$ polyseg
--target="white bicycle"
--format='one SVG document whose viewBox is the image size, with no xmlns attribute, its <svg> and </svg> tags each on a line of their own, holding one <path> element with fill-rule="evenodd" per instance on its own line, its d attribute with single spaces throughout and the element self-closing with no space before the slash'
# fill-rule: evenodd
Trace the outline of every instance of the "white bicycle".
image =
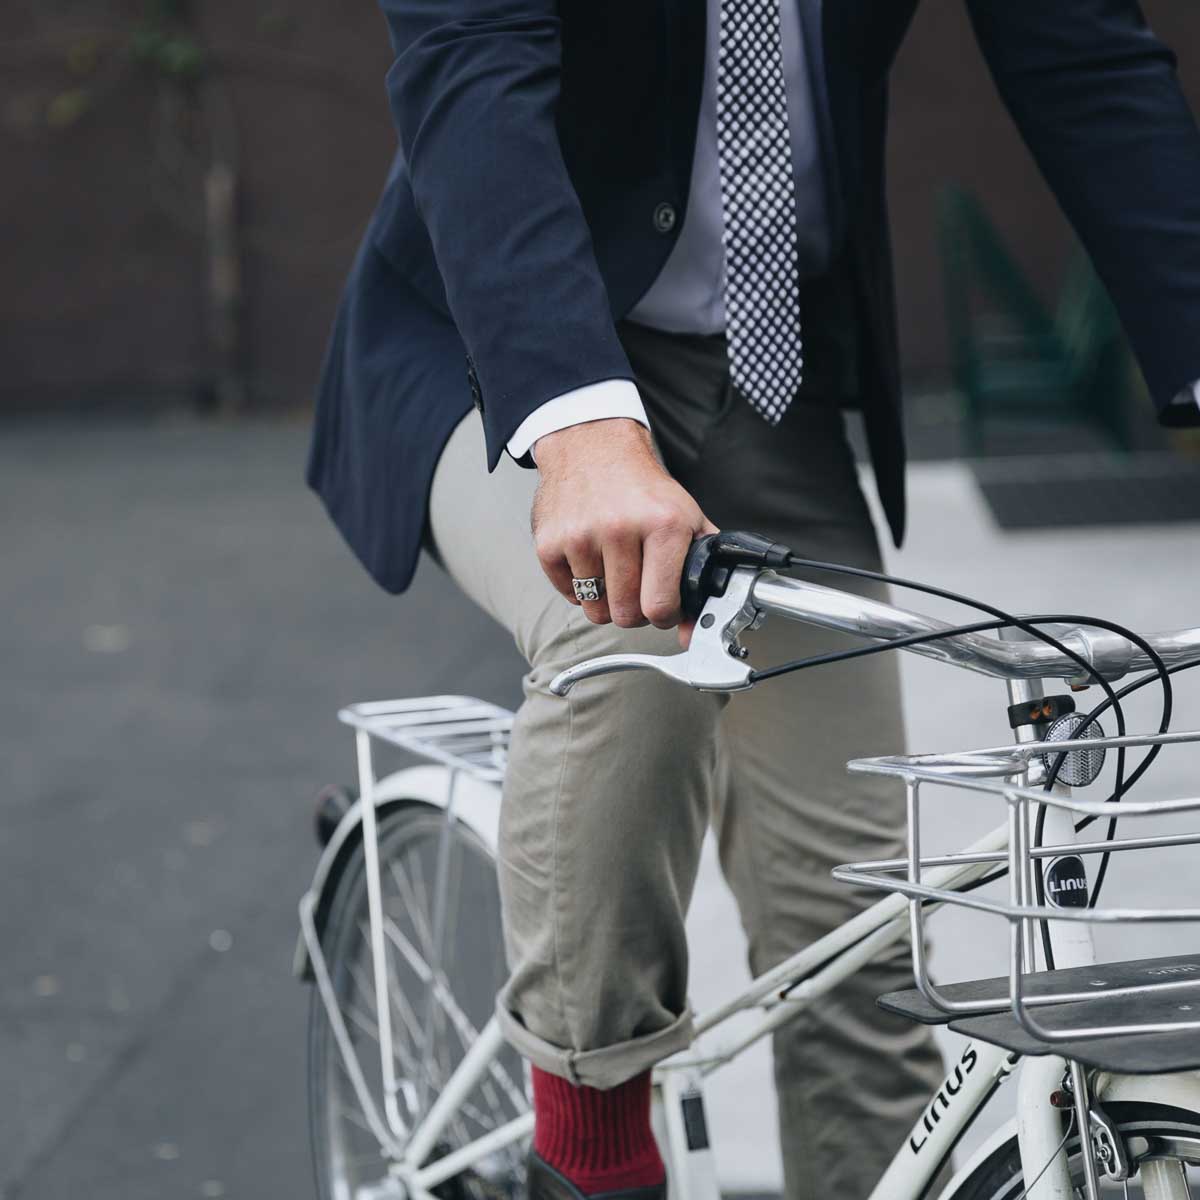
<svg viewBox="0 0 1200 1200">
<path fill-rule="evenodd" d="M 1181 850 L 1200 842 L 1200 831 L 1117 838 L 1115 820 L 1200 811 L 1200 797 L 1134 802 L 1127 794 L 1160 752 L 1184 753 L 1200 734 L 1170 732 L 1171 678 L 1200 661 L 1200 628 L 1142 638 L 1107 622 L 1067 615 L 1016 618 L 982 605 L 989 619 L 958 626 L 779 573 L 788 566 L 841 570 L 803 561 L 753 535 L 722 534 L 696 544 L 685 572 L 684 601 L 699 618 L 689 651 L 670 657 L 619 655 L 579 664 L 551 684 L 558 693 L 602 672 L 649 669 L 704 690 L 739 691 L 779 673 L 849 656 L 845 653 L 754 671 L 738 638 L 772 614 L 863 637 L 862 654 L 902 648 L 1005 680 L 1015 744 L 1000 748 L 855 761 L 850 770 L 892 776 L 908 795 L 908 847 L 904 859 L 845 865 L 835 876 L 885 893 L 877 903 L 698 1019 L 696 1045 L 654 1068 L 654 1118 L 673 1198 L 719 1200 L 718 1178 L 706 1127 L 703 1095 L 711 1075 L 900 939 L 911 935 L 916 988 L 880 1002 L 920 1022 L 944 1022 L 970 1039 L 869 1200 L 933 1200 L 933 1182 L 980 1110 L 1011 1077 L 1016 1113 L 938 1192 L 942 1200 L 1096 1200 L 1110 1192 L 1162 1200 L 1189 1198 L 1188 1167 L 1200 1167 L 1200 954 L 1098 964 L 1092 926 L 1200 921 L 1200 909 L 1128 909 L 1097 903 L 1110 854 Z M 323 850 L 312 886 L 301 901 L 297 971 L 314 983 L 309 1070 L 312 1146 L 321 1200 L 514 1200 L 524 1194 L 524 1147 L 532 1128 L 524 1065 L 503 1041 L 491 1012 L 505 974 L 494 858 L 501 782 L 512 715 L 496 706 L 459 696 L 352 705 L 338 715 L 355 730 L 359 791 L 328 790 L 317 819 Z M 940 906 L 957 906 L 1009 927 L 1007 960 L 996 978 L 943 985 L 930 978 L 924 922 Z M 992 834 L 957 854 L 922 854 L 922 787 L 949 787 L 957 800 L 993 806 L 1004 819 Z M 1163 718 L 1157 731 L 1134 736 L 1125 731 L 1121 699 L 1147 685 L 1163 693 Z M 1048 679 L 1100 688 L 1107 698 L 1086 714 Z M 425 763 L 380 773 L 376 756 L 397 749 Z M 723 1042 L 722 1026 L 748 1009 L 759 1013 L 751 1029 Z M 1082 799 L 1076 789 L 1112 778 L 1102 799 Z M 1097 719 L 1106 709 L 1119 734 L 1103 737 Z M 1082 833 L 1097 822 L 1108 822 L 1103 836 Z M 1110 680 L 1136 678 L 1116 692 Z"/>
</svg>

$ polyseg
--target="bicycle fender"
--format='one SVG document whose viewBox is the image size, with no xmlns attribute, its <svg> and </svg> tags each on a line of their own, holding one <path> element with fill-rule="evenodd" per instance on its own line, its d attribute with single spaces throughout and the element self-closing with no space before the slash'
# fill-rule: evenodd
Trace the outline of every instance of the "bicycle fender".
<svg viewBox="0 0 1200 1200">
<path fill-rule="evenodd" d="M 318 933 L 323 935 L 325 915 L 341 875 L 362 840 L 362 801 L 358 800 L 347 810 L 320 855 L 308 893 L 315 901 L 313 911 Z M 375 808 L 379 817 L 401 804 L 422 803 L 446 809 L 450 796 L 451 771 L 444 766 L 424 765 L 398 771 L 379 779 L 375 785 Z M 477 835 L 492 855 L 496 853 L 500 804 L 500 788 L 496 784 L 483 781 L 460 771 L 455 782 L 454 808 L 458 819 Z M 307 944 L 300 934 L 293 962 L 293 974 L 305 981 L 312 981 L 312 974 Z"/>
</svg>

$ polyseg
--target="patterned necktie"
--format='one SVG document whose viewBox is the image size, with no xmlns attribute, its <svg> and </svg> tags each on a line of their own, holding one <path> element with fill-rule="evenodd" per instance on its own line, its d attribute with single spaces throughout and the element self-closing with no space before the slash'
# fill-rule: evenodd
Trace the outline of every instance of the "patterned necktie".
<svg viewBox="0 0 1200 1200">
<path fill-rule="evenodd" d="M 795 200 L 782 55 L 780 0 L 721 0 L 717 92 L 717 134 L 724 230 L 726 320 L 732 382 L 771 425 L 778 424 L 801 383 L 803 365 L 798 288 L 798 247 Z"/>
</svg>

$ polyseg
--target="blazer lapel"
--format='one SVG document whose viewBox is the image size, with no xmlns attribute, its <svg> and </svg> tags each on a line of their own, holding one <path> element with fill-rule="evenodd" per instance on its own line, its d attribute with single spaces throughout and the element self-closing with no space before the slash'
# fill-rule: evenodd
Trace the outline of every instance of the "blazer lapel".
<svg viewBox="0 0 1200 1200">
<path fill-rule="evenodd" d="M 832 248 L 840 245 L 845 233 L 845 156 L 848 150 L 846 134 L 851 118 L 850 108 L 854 98 L 849 93 L 844 66 L 836 51 L 839 44 L 839 33 L 833 13 L 856 0 L 789 0 L 799 6 L 804 50 L 807 59 L 823 159 Z"/>
<path fill-rule="evenodd" d="M 686 196 L 689 185 L 704 75 L 706 48 L 706 0 L 658 0 L 664 38 L 669 104 L 672 115 L 670 150 L 673 168 Z"/>
</svg>

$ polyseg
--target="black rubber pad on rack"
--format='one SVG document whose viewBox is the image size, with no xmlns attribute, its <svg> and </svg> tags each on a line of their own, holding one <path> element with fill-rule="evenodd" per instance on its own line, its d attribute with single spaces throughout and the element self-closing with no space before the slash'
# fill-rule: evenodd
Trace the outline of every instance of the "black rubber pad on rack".
<svg viewBox="0 0 1200 1200">
<path fill-rule="evenodd" d="M 1200 1068 L 1200 1031 L 1195 1028 L 1155 1034 L 1120 1034 L 1074 1039 L 1065 1042 L 1040 1040 L 1020 1026 L 1011 1011 L 951 1021 L 950 1029 L 960 1034 L 1009 1049 L 1023 1056 L 1056 1054 L 1105 1071 L 1126 1074 L 1160 1074 Z M 1200 1021 L 1200 985 L 1193 988 L 1155 994 L 1136 993 L 1112 998 L 1043 1007 L 1032 1010 L 1038 1023 L 1054 1031 L 1160 1022 Z"/>
<path fill-rule="evenodd" d="M 1032 1007 L 1033 1019 L 1053 1033 L 1154 1023 L 1200 1022 L 1200 954 L 1125 961 L 1035 974 L 1026 978 L 1026 995 L 1034 997 L 1062 996 L 1062 1001 Z M 1029 1034 L 1009 1009 L 952 1016 L 942 1013 L 914 989 L 882 996 L 878 1003 L 886 1010 L 927 1024 L 948 1023 L 951 1030 L 1026 1056 L 1057 1054 L 1099 1069 L 1128 1074 L 1156 1074 L 1200 1068 L 1200 1029 L 1184 1029 L 1154 1034 L 1117 1034 L 1049 1041 Z M 949 1001 L 970 1003 L 1009 997 L 1007 977 L 945 985 L 938 990 Z"/>
<path fill-rule="evenodd" d="M 1112 991 L 1117 988 L 1139 988 L 1134 999 L 1143 1000 L 1150 989 L 1168 985 L 1164 994 L 1172 995 L 1192 984 L 1200 996 L 1200 953 L 1194 955 L 1133 960 L 1038 973 L 1025 978 L 1025 992 L 1029 997 L 1069 993 L 1077 999 L 1080 993 Z M 877 1001 L 883 1009 L 925 1024 L 944 1024 L 978 1014 L 946 1014 L 932 1005 L 915 988 L 883 995 Z M 1006 976 L 939 986 L 938 990 L 948 1001 L 972 1003 L 1003 997 L 1007 1006 L 1010 982 Z"/>
</svg>

